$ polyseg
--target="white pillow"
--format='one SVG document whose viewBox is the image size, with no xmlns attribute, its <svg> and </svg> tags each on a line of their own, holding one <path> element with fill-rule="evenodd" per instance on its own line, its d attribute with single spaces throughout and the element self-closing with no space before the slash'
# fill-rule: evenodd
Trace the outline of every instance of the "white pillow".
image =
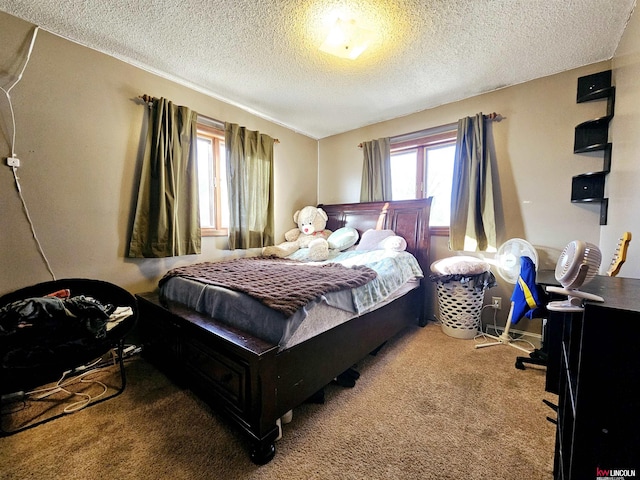
<svg viewBox="0 0 640 480">
<path fill-rule="evenodd" d="M 378 244 L 378 249 L 382 249 L 396 251 L 405 251 L 407 247 L 407 242 L 402 236 L 394 235 L 387 237 Z"/>
<path fill-rule="evenodd" d="M 329 244 L 329 248 L 336 249 L 341 251 L 349 248 L 354 245 L 358 241 L 359 235 L 356 229 L 349 227 L 342 227 L 330 234 L 327 240 Z"/>
<path fill-rule="evenodd" d="M 382 241 L 389 237 L 395 236 L 395 233 L 391 230 L 377 230 L 369 229 L 363 233 L 360 241 L 356 248 L 357 251 L 364 250 L 374 250 L 384 248 L 379 246 Z"/>
</svg>

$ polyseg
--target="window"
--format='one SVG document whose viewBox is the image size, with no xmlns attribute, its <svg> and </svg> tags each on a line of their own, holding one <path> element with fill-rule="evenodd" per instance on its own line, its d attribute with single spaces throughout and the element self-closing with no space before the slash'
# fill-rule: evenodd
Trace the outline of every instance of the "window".
<svg viewBox="0 0 640 480">
<path fill-rule="evenodd" d="M 228 222 L 228 201 L 226 175 L 226 156 L 224 140 L 224 131 L 217 128 L 199 123 L 197 133 L 197 161 L 200 203 L 200 217 L 202 236 L 227 236 Z"/>
<path fill-rule="evenodd" d="M 430 218 L 430 227 L 437 232 L 447 233 L 450 219 L 450 206 L 456 138 L 456 131 L 455 126 L 447 126 L 437 129 L 396 137 L 391 139 L 391 161 L 392 195 L 393 200 L 401 200 L 421 198 L 433 196 Z"/>
</svg>

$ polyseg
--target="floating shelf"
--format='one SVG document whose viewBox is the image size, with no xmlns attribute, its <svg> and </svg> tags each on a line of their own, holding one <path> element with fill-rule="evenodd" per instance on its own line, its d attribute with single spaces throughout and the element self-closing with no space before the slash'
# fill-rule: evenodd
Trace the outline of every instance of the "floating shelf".
<svg viewBox="0 0 640 480">
<path fill-rule="evenodd" d="M 602 98 L 606 98 L 610 96 L 609 90 L 613 88 L 611 85 L 612 79 L 612 71 L 610 70 L 605 71 L 590 75 L 581 77 L 578 80 L 577 93 L 577 104 Z"/>
<path fill-rule="evenodd" d="M 593 172 L 574 176 L 572 180 L 572 184 L 571 201 L 575 203 L 578 202 L 594 202 L 602 200 L 604 197 L 605 179 L 607 172 Z"/>
<path fill-rule="evenodd" d="M 604 198 L 605 182 L 606 176 L 608 172 L 595 172 L 578 175 L 573 177 L 572 182 L 572 186 L 571 199 L 572 203 L 600 203 L 600 225 L 606 225 L 608 212 L 608 198 Z"/>
<path fill-rule="evenodd" d="M 608 142 L 608 128 L 612 117 L 607 116 L 587 121 L 575 126 L 574 153 L 582 153 L 592 151 L 604 150 Z"/>
<path fill-rule="evenodd" d="M 582 103 L 591 101 L 599 99 L 608 98 L 613 96 L 612 94 L 616 87 L 607 87 L 597 90 L 595 90 L 577 99 L 577 103 Z"/>
<path fill-rule="evenodd" d="M 578 78 L 577 95 L 577 104 L 602 99 L 607 99 L 607 110 L 605 116 L 583 122 L 575 127 L 574 148 L 574 154 L 603 151 L 603 171 L 587 173 L 574 176 L 572 182 L 571 202 L 576 203 L 592 203 L 597 202 L 601 204 L 600 219 L 600 225 L 606 225 L 607 221 L 608 199 L 604 197 L 606 176 L 611 170 L 611 161 L 612 145 L 608 139 L 609 124 L 614 115 L 615 97 L 615 87 L 611 85 L 611 70 L 598 73 Z"/>
</svg>

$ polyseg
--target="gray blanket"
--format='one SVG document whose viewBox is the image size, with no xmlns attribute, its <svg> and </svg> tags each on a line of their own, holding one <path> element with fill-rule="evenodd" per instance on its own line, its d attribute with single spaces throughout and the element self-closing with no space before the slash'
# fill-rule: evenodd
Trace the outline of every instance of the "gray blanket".
<svg viewBox="0 0 640 480">
<path fill-rule="evenodd" d="M 319 296 L 327 293 L 349 288 L 356 288 L 376 278 L 376 271 L 364 266 L 354 266 L 349 268 L 339 264 L 330 263 L 318 265 L 313 265 L 284 258 L 268 257 L 249 257 L 217 262 L 206 262 L 172 269 L 159 281 L 160 286 L 171 277 L 179 276 L 243 292 L 255 298 L 267 306 L 289 317 L 302 307 Z"/>
</svg>

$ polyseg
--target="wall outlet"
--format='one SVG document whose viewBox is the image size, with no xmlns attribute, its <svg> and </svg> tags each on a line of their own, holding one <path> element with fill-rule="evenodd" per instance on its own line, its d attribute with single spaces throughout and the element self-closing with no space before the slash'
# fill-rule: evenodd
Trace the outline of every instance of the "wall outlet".
<svg viewBox="0 0 640 480">
<path fill-rule="evenodd" d="M 7 157 L 6 160 L 6 164 L 11 167 L 20 167 L 20 160 L 16 157 Z"/>
<path fill-rule="evenodd" d="M 502 306 L 502 298 L 500 297 L 492 297 L 492 304 L 493 308 L 498 309 L 496 310 L 501 310 Z"/>
</svg>

